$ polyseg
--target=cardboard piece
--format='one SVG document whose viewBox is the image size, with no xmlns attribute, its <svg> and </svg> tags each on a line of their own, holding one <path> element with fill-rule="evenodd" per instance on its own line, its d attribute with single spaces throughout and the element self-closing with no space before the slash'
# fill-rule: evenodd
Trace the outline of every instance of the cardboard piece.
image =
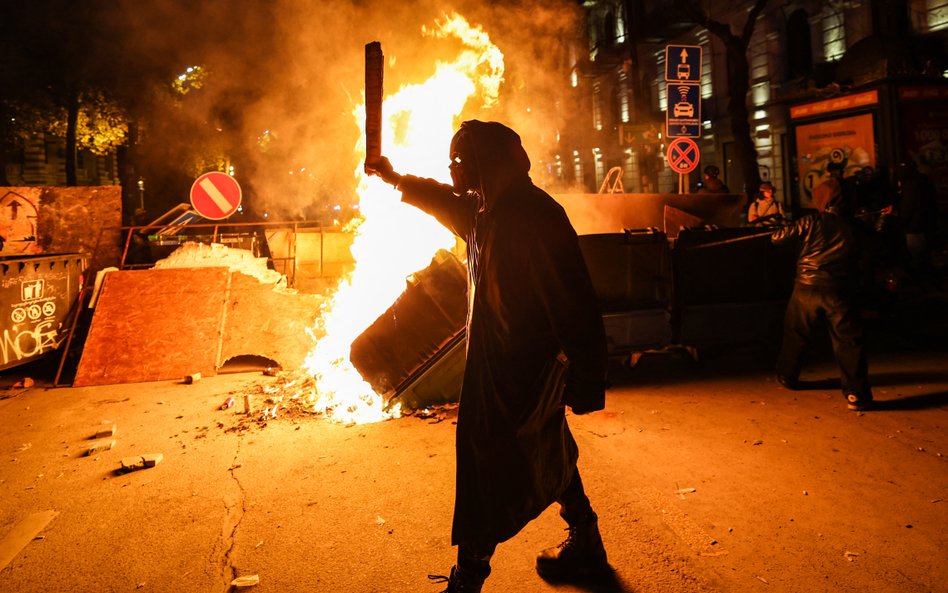
<svg viewBox="0 0 948 593">
<path fill-rule="evenodd" d="M 23 548 L 39 534 L 59 512 L 50 510 L 31 514 L 15 525 L 11 530 L 0 542 L 0 570 L 4 569 Z"/>
</svg>

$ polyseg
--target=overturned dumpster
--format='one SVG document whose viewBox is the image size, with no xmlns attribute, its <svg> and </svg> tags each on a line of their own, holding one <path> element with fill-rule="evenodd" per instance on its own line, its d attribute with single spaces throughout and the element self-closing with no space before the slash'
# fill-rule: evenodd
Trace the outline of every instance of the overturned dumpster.
<svg viewBox="0 0 948 593">
<path fill-rule="evenodd" d="M 351 344 L 350 361 L 372 388 L 388 400 L 413 409 L 458 400 L 464 367 L 465 345 L 464 333 L 467 308 L 467 274 L 465 266 L 449 252 L 442 250 L 437 253 L 428 267 L 410 278 L 405 291 L 389 308 Z"/>
</svg>

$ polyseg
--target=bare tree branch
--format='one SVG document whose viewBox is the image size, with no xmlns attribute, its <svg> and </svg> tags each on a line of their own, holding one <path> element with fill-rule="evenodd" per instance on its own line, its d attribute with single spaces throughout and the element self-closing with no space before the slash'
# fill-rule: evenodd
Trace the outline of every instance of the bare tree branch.
<svg viewBox="0 0 948 593">
<path fill-rule="evenodd" d="M 748 15 L 741 37 L 741 41 L 742 45 L 745 50 L 749 45 L 758 17 L 765 7 L 768 1 L 769 0 L 756 0 L 755 4 Z"/>
</svg>

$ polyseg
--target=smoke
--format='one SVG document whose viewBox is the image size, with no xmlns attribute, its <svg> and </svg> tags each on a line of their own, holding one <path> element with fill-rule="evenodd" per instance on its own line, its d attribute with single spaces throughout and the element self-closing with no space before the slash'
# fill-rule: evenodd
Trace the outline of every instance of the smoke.
<svg viewBox="0 0 948 593">
<path fill-rule="evenodd" d="M 364 156 L 354 151 L 360 132 L 352 111 L 361 100 L 364 78 L 364 44 L 380 40 L 386 59 L 385 83 L 386 95 L 405 84 L 423 81 L 434 72 L 437 61 L 450 59 L 459 48 L 453 41 L 423 36 L 421 31 L 454 10 L 484 30 L 505 55 L 506 74 L 499 104 L 489 109 L 470 104 L 462 118 L 500 120 L 519 132 L 534 163 L 533 178 L 542 182 L 538 163 L 554 148 L 563 105 L 556 105 L 568 92 L 569 77 L 563 40 L 574 38 L 579 16 L 576 3 L 560 0 L 547 3 L 464 1 L 451 5 L 435 0 L 405 3 L 377 0 L 317 3 L 300 0 L 274 0 L 234 3 L 224 0 L 130 3 L 118 14 L 124 49 L 159 61 L 179 63 L 181 71 L 194 64 L 207 67 L 209 74 L 204 86 L 180 98 L 173 108 L 153 106 L 152 116 L 165 111 L 165 117 L 152 117 L 143 135 L 153 167 L 200 147 L 219 146 L 221 154 L 229 155 L 249 206 L 259 213 L 268 212 L 271 220 L 290 218 L 324 218 L 333 205 L 354 202 L 355 172 Z M 152 190 L 178 193 L 169 203 L 185 202 L 187 188 L 179 189 L 183 179 Z"/>
</svg>

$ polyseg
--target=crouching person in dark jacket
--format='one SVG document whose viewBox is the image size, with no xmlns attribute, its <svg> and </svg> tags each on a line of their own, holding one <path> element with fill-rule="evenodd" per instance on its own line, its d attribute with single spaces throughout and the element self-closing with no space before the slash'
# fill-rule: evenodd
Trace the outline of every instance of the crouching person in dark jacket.
<svg viewBox="0 0 948 593">
<path fill-rule="evenodd" d="M 842 199 L 840 189 L 826 186 L 813 193 L 816 212 L 774 232 L 772 242 L 776 244 L 794 243 L 799 250 L 794 288 L 785 316 L 783 341 L 777 364 L 777 380 L 785 387 L 797 390 L 803 355 L 813 328 L 824 318 L 828 323 L 834 354 L 840 370 L 842 391 L 850 410 L 863 410 L 871 407 L 872 395 L 868 377 L 868 365 L 860 316 L 856 305 L 859 251 L 856 232 L 851 218 L 840 211 Z"/>
</svg>

